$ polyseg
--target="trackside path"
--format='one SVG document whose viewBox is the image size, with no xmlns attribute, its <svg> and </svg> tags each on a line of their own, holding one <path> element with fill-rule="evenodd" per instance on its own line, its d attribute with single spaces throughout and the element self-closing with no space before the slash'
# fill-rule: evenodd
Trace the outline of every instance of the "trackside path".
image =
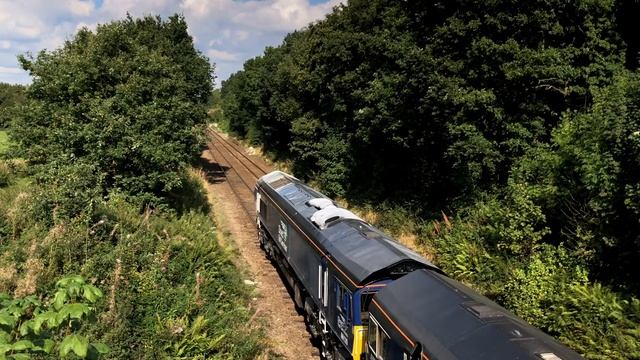
<svg viewBox="0 0 640 360">
<path fill-rule="evenodd" d="M 318 350 L 312 344 L 302 316 L 296 311 L 293 300 L 274 266 L 266 258 L 259 246 L 255 225 L 255 210 L 252 190 L 258 178 L 271 170 L 260 158 L 247 154 L 241 146 L 211 129 L 208 133 L 208 147 L 203 153 L 201 158 L 207 181 L 206 185 L 210 200 L 213 204 L 220 226 L 229 233 L 250 273 L 261 296 L 253 302 L 258 316 L 265 317 L 268 323 L 267 335 L 274 351 L 286 359 L 319 359 Z"/>
</svg>

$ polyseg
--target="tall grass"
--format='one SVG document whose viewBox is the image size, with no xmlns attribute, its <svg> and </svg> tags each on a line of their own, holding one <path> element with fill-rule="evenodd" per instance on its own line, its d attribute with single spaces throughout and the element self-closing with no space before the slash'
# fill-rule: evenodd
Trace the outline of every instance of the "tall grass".
<svg viewBox="0 0 640 360">
<path fill-rule="evenodd" d="M 0 157 L 8 150 L 9 146 L 9 138 L 8 133 L 4 130 L 0 130 Z"/>
<path fill-rule="evenodd" d="M 56 207 L 42 206 L 43 196 L 35 185 L 21 181 L 0 189 L 0 290 L 17 295 L 41 294 L 54 287 L 59 275 L 72 273 L 82 275 L 102 290 L 106 296 L 97 304 L 99 322 L 85 329 L 94 339 L 108 344 L 111 349 L 108 358 L 158 359 L 163 358 L 253 359 L 265 352 L 261 324 L 250 321 L 255 311 L 250 302 L 251 290 L 242 281 L 242 273 L 235 268 L 228 253 L 218 245 L 216 225 L 205 208 L 181 212 L 146 211 L 142 213 L 119 194 L 111 194 L 109 199 L 97 203 L 92 209 L 72 218 L 60 217 L 50 213 L 58 211 Z"/>
</svg>

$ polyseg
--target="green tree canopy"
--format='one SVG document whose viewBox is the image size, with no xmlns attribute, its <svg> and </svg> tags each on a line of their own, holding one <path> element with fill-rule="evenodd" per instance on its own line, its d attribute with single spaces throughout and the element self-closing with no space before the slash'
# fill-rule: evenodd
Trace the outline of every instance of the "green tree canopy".
<svg viewBox="0 0 640 360">
<path fill-rule="evenodd" d="M 443 205 L 453 199 L 472 200 L 483 191 L 506 183 L 510 166 L 534 144 L 548 141 L 552 130 L 559 123 L 563 110 L 588 107 L 592 97 L 589 86 L 608 83 L 616 67 L 623 63 L 622 42 L 615 30 L 615 7 L 612 1 L 571 2 L 552 0 L 540 0 L 523 2 L 462 0 L 451 2 L 408 2 L 351 0 L 346 6 L 340 6 L 323 21 L 288 36 L 280 47 L 267 49 L 263 55 L 247 62 L 243 70 L 224 82 L 222 92 L 231 130 L 256 142 L 282 156 L 293 158 L 299 176 L 319 179 L 327 190 L 378 199 L 392 198 Z"/>
<path fill-rule="evenodd" d="M 418 241 L 428 242 L 443 270 L 468 282 L 591 358 L 638 358 L 638 294 L 640 273 L 635 263 L 640 256 L 639 98 L 637 20 L 640 8 L 637 1 L 595 0 L 472 0 L 434 1 L 349 0 L 319 22 L 286 36 L 282 44 L 245 63 L 244 69 L 223 82 L 221 92 L 227 128 L 290 163 L 297 177 L 313 181 L 330 194 L 344 196 L 351 202 L 403 208 L 398 214 L 417 213 Z M 452 225 L 447 216 L 440 227 L 441 212 L 457 215 Z"/>
<path fill-rule="evenodd" d="M 200 151 L 197 127 L 206 121 L 205 105 L 212 90 L 212 68 L 205 57 L 195 49 L 183 17 L 176 15 L 165 20 L 150 16 L 136 20 L 129 16 L 123 20 L 101 25 L 94 32 L 83 28 L 61 48 L 50 52 L 42 51 L 35 56 L 27 55 L 19 58 L 22 67 L 32 75 L 33 81 L 27 92 L 29 100 L 14 124 L 12 136 L 24 157 L 33 164 L 46 164 L 48 168 L 74 164 L 90 169 L 103 192 L 115 189 L 134 195 L 147 197 L 161 196 L 181 186 L 180 170 L 190 163 Z"/>
</svg>

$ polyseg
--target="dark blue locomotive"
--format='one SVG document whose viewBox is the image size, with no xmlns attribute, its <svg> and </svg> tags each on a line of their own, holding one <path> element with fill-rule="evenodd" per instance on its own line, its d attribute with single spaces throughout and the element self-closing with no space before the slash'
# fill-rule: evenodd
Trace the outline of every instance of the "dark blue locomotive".
<svg viewBox="0 0 640 360">
<path fill-rule="evenodd" d="M 257 223 L 261 245 L 270 258 L 279 265 L 293 291 L 295 304 L 304 311 L 312 335 L 321 341 L 323 357 L 327 359 L 375 359 L 379 360 L 454 359 L 536 359 L 540 360 L 579 359 L 579 355 L 482 296 L 446 276 L 435 266 L 345 209 L 339 207 L 330 199 L 289 175 L 275 171 L 258 180 L 255 191 Z"/>
</svg>

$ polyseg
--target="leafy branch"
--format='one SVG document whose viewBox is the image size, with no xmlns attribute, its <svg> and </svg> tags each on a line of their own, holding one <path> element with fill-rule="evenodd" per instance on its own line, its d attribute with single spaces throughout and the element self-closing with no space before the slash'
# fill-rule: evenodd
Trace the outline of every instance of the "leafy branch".
<svg viewBox="0 0 640 360">
<path fill-rule="evenodd" d="M 52 354 L 57 350 L 61 358 L 66 358 L 73 354 L 79 358 L 97 359 L 102 354 L 109 352 L 109 348 L 105 344 L 90 342 L 88 338 L 79 333 L 84 323 L 95 320 L 94 314 L 95 310 L 94 305 L 103 295 L 101 290 L 85 281 L 81 276 L 67 276 L 59 280 L 56 284 L 56 290 L 49 302 L 43 302 L 35 296 L 31 296 L 16 299 L 6 294 L 0 292 L 0 360 L 9 359 L 30 359 L 32 354 Z"/>
</svg>

